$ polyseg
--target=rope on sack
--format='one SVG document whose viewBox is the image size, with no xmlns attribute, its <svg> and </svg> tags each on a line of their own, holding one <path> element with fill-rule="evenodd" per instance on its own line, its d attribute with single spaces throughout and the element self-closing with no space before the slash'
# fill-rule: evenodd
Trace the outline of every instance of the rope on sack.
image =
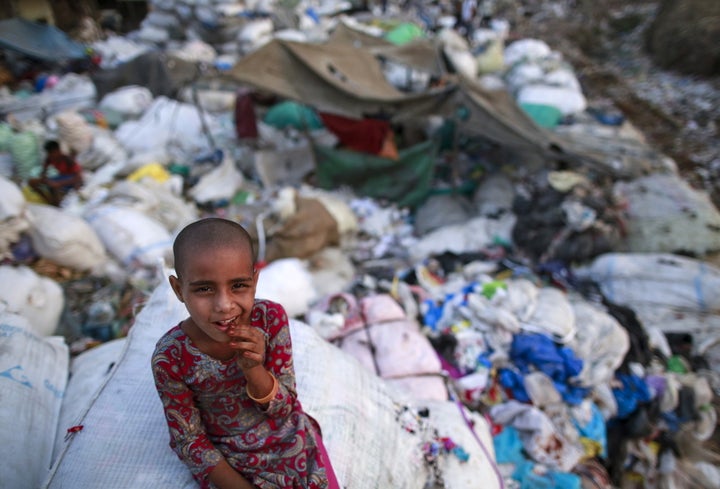
<svg viewBox="0 0 720 489">
<path fill-rule="evenodd" d="M 490 463 L 498 479 L 500 489 L 505 489 L 504 479 L 496 462 L 493 458 L 483 442 L 475 431 L 472 421 L 468 417 L 465 411 L 465 407 L 460 400 L 451 382 L 447 381 L 446 377 L 446 384 L 451 400 L 455 402 L 462 416 L 465 423 Z"/>
</svg>

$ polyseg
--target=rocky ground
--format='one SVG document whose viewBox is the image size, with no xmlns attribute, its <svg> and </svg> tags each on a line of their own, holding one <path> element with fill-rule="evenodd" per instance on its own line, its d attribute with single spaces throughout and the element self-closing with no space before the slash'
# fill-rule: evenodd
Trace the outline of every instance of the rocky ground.
<svg viewBox="0 0 720 489">
<path fill-rule="evenodd" d="M 532 37 L 543 40 L 563 54 L 576 71 L 590 105 L 606 106 L 610 104 L 619 109 L 646 137 L 648 142 L 675 161 L 681 174 L 695 187 L 707 191 L 716 205 L 720 206 L 720 75 L 704 76 L 684 74 L 659 67 L 647 53 L 645 38 L 662 2 L 656 1 L 640 1 L 598 0 L 591 2 L 580 0 L 559 1 L 496 1 L 496 14 L 511 21 L 511 35 L 519 38 Z M 687 2 L 697 16 L 702 8 L 717 17 L 716 0 Z M 693 29 L 688 25 L 678 25 L 684 29 Z M 678 15 L 677 23 L 684 22 Z"/>
</svg>

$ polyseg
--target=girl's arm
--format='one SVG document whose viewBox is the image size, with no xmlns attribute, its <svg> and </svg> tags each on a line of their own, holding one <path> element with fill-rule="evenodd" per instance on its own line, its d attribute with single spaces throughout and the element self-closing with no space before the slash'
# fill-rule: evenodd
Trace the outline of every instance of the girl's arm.
<svg viewBox="0 0 720 489">
<path fill-rule="evenodd" d="M 176 369 L 172 368 L 173 363 L 166 351 L 156 351 L 152 358 L 152 369 L 157 391 L 162 402 L 170 436 L 170 446 L 179 458 L 189 469 L 196 480 L 200 481 L 206 479 L 215 466 L 224 461 L 223 454 L 212 444 L 204 430 L 199 411 L 194 403 L 192 393 Z"/>
</svg>

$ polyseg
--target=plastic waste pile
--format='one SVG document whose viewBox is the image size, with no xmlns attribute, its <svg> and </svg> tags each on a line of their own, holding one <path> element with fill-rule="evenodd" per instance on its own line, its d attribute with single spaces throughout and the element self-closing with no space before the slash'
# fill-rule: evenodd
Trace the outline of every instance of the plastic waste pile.
<svg viewBox="0 0 720 489">
<path fill-rule="evenodd" d="M 0 342 L 20 364 L 0 363 L 1 380 L 21 392 L 33 390 L 35 404 L 1 408 L 3 447 L 17 447 L 16 410 L 35 410 L 48 426 L 33 425 L 24 450 L 3 451 L 15 487 L 60 486 L 78 476 L 72 465 L 92 450 L 77 427 L 103 421 L 100 406 L 126 403 L 103 387 L 130 377 L 132 360 L 140 358 L 164 309 L 163 285 L 172 262 L 172 238 L 186 223 L 214 214 L 238 221 L 251 231 L 262 270 L 256 295 L 281 302 L 293 318 L 299 353 L 298 371 L 312 368 L 311 355 L 325 355 L 339 370 L 359 385 L 375 403 L 374 420 L 348 391 L 343 423 L 374 423 L 391 435 L 380 454 L 401 446 L 406 467 L 374 467 L 371 480 L 386 485 L 395 469 L 411 488 L 433 483 L 450 487 L 628 487 L 720 487 L 717 454 L 708 448 L 715 437 L 720 368 L 720 269 L 703 258 L 720 250 L 720 214 L 705 194 L 686 185 L 668 159 L 645 160 L 652 173 L 630 178 L 616 166 L 616 173 L 517 161 L 458 131 L 463 117 L 432 115 L 401 129 L 364 125 L 363 143 L 373 140 L 375 162 L 399 162 L 404 155 L 402 136 L 451 141 L 436 154 L 421 153 L 433 166 L 432 179 L 410 206 L 371 192 L 403 183 L 371 179 L 369 185 L 316 186 L 317 147 L 349 151 L 347 133 L 312 106 L 204 78 L 172 98 L 131 83 L 96 98 L 89 75 L 67 74 L 52 88 L 25 99 L 6 91 L 0 101 L 6 120 L 0 124 L 0 283 L 13 285 L 0 289 Z M 447 22 L 451 12 L 415 5 L 386 17 L 337 15 L 350 7 L 340 2 L 298 2 L 295 8 L 270 2 L 155 2 L 139 30 L 95 44 L 109 70 L 153 49 L 222 72 L 273 39 L 320 44 L 341 24 L 361 34 L 408 47 L 416 40 L 435 41 L 457 75 L 508 94 L 535 125 L 554 134 L 630 138 L 635 131 L 626 120 L 599 121 L 567 61 L 536 38 L 511 41 L 502 20 L 464 37 Z M 85 185 L 67 195 L 59 207 L 48 206 L 26 183 L 43 165 L 42 142 L 54 138 L 84 167 Z M 342 454 L 348 446 L 381 443 L 373 433 L 347 433 L 310 375 L 300 380 L 309 401 L 339 433 L 329 446 Z M 387 63 L 383 73 L 395 88 L 412 94 L 431 87 L 431 74 Z M 340 455 L 340 474 L 351 487 L 366 487 L 354 465 L 373 467 L 370 451 L 355 461 Z M 239 135 L 243 103 L 256 115 L 249 139 Z M 628 154 L 608 145 L 609 168 Z M 27 481 L 20 467 L 36 466 L 36 480 Z M 356 150 L 351 161 L 366 164 L 368 155 Z M 175 460 L 159 457 L 175 473 Z M 433 433 L 444 415 L 449 423 Z M 30 461 L 22 453 L 43 454 Z"/>
</svg>

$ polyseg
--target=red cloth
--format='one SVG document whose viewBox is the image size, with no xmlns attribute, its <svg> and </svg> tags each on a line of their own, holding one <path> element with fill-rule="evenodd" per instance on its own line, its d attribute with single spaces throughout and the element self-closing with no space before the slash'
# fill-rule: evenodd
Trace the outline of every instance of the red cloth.
<svg viewBox="0 0 720 489">
<path fill-rule="evenodd" d="M 236 134 L 239 139 L 258 138 L 258 133 L 256 115 L 251 91 L 240 90 L 237 94 L 235 103 L 234 118 L 236 129 Z"/>
<path fill-rule="evenodd" d="M 384 120 L 367 118 L 358 120 L 327 113 L 319 113 L 320 116 L 326 128 L 338 137 L 341 146 L 351 150 L 373 154 L 379 154 L 382 148 L 387 135 L 391 130 L 389 122 Z"/>
<path fill-rule="evenodd" d="M 48 168 L 52 166 L 56 169 L 61 176 L 74 176 L 82 173 L 82 168 L 74 159 L 64 154 L 61 153 L 56 155 L 48 155 L 45 162 L 45 167 Z"/>
</svg>

